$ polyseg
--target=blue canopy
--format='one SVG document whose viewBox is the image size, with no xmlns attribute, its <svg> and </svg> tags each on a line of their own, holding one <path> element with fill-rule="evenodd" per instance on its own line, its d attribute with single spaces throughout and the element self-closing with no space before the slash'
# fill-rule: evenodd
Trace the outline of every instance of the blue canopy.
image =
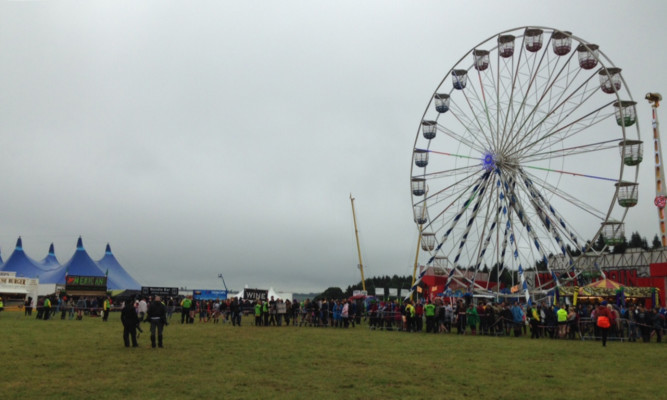
<svg viewBox="0 0 667 400">
<path fill-rule="evenodd" d="M 58 268 L 61 266 L 55 255 L 54 250 L 54 246 L 52 242 L 49 248 L 49 252 L 45 258 L 39 262 L 40 267 L 45 270 L 53 270 Z"/>
<path fill-rule="evenodd" d="M 81 237 L 79 237 L 77 243 L 76 251 L 70 260 L 56 269 L 48 271 L 40 276 L 40 283 L 59 284 L 65 284 L 65 275 L 94 276 L 105 276 L 105 274 L 87 253 L 83 246 Z M 109 289 L 113 286 L 109 278 L 107 281 L 107 286 Z"/>
<path fill-rule="evenodd" d="M 141 285 L 121 266 L 112 253 L 109 244 L 107 244 L 104 257 L 97 262 L 97 264 L 101 270 L 108 273 L 108 288 L 111 290 L 124 289 L 137 290 L 141 290 Z M 117 286 L 118 287 L 112 287 L 112 283 Z"/>
<path fill-rule="evenodd" d="M 40 267 L 38 262 L 27 256 L 23 250 L 21 237 L 19 237 L 17 241 L 15 249 L 7 261 L 0 267 L 0 271 L 15 271 L 17 277 L 35 278 L 39 277 L 40 279 L 46 272 L 46 270 Z"/>
</svg>

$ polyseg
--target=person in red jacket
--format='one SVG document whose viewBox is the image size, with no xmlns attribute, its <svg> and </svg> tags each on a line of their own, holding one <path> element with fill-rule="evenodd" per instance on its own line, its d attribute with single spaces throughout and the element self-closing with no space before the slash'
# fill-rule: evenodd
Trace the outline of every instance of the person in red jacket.
<svg viewBox="0 0 667 400">
<path fill-rule="evenodd" d="M 611 313 L 607 307 L 607 301 L 603 301 L 598 307 L 596 311 L 596 324 L 601 334 L 603 347 L 606 347 L 607 336 L 611 326 L 612 317 Z"/>
</svg>

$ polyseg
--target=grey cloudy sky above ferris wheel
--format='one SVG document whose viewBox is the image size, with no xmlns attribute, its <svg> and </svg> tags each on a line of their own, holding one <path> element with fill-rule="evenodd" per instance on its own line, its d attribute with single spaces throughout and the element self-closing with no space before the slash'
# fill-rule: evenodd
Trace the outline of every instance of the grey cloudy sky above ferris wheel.
<svg viewBox="0 0 667 400">
<path fill-rule="evenodd" d="M 73 253 L 78 235 L 93 258 L 101 258 L 107 242 L 120 262 L 141 284 L 216 289 L 220 272 L 232 290 L 247 286 L 299 292 L 346 285 L 360 280 L 349 196 L 354 195 L 366 276 L 411 274 L 417 236 L 410 199 L 410 168 L 413 144 L 424 109 L 445 73 L 477 43 L 502 31 L 528 25 L 562 29 L 595 44 L 622 70 L 636 104 L 646 158 L 640 172 L 640 200 L 626 218 L 626 232 L 638 231 L 650 241 L 658 231 L 651 149 L 651 110 L 643 95 L 667 90 L 663 52 L 667 29 L 661 18 L 667 14 L 667 2 L 588 1 L 541 4 L 533 1 L 434 2 L 343 1 L 217 2 L 193 4 L 184 2 L 0 2 L 0 163 L 3 189 L 0 248 L 3 259 L 9 257 L 20 234 L 28 256 L 41 260 L 53 241 L 59 261 L 66 262 Z"/>
</svg>

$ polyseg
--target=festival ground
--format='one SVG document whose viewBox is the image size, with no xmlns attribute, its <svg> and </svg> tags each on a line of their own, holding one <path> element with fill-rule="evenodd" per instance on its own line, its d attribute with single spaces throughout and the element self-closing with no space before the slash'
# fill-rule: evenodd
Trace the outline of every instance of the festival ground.
<svg viewBox="0 0 667 400">
<path fill-rule="evenodd" d="M 165 349 L 151 349 L 147 325 L 139 339 L 140 348 L 124 348 L 122 341 L 122 328 L 117 312 L 105 323 L 99 318 L 85 318 L 81 321 L 25 319 L 22 313 L 0 313 L 0 329 L 4 333 L 0 353 L 4 371 L 0 376 L 0 391 L 3 399 L 29 399 L 140 398 L 319 399 L 476 398 L 493 399 L 631 398 L 636 399 L 665 398 L 664 364 L 667 354 L 666 343 L 630 343 L 612 342 L 604 349 L 599 342 L 459 335 L 372 331 L 365 325 L 347 329 L 300 327 L 255 327 L 247 317 L 240 328 L 226 324 L 198 323 L 182 325 L 175 320 L 165 329 Z"/>
</svg>

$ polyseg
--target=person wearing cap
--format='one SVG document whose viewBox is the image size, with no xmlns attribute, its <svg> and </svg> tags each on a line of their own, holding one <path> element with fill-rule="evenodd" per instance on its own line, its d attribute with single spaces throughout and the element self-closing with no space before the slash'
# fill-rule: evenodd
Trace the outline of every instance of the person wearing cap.
<svg viewBox="0 0 667 400">
<path fill-rule="evenodd" d="M 160 296 L 155 296 L 155 299 L 151 302 L 147 312 L 147 319 L 150 323 L 151 345 L 154 349 L 156 346 L 156 330 L 157 332 L 157 344 L 161 349 L 163 346 L 163 329 L 166 324 L 168 326 L 166 306 L 161 301 Z"/>
</svg>

